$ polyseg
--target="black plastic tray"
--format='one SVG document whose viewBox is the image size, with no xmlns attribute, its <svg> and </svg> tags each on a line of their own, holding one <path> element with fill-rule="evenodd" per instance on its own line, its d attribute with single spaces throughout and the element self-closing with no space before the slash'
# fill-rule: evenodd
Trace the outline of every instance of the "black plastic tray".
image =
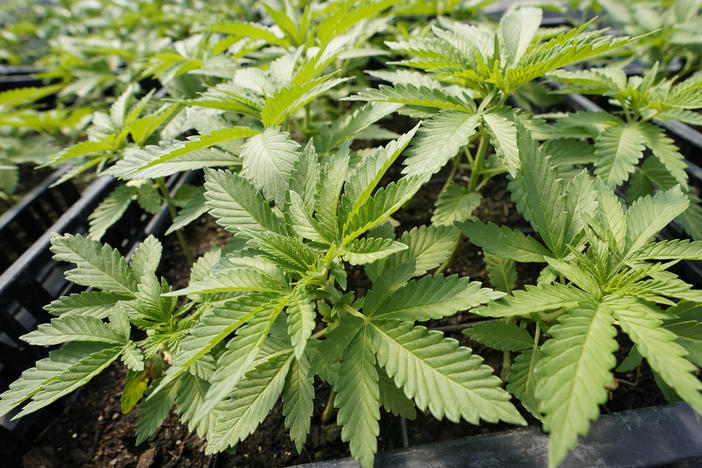
<svg viewBox="0 0 702 468">
<path fill-rule="evenodd" d="M 0 277 L 0 389 L 4 389 L 39 358 L 46 354 L 46 348 L 30 346 L 20 340 L 20 336 L 30 331 L 39 323 L 48 321 L 51 317 L 42 308 L 54 299 L 84 289 L 64 279 L 64 272 L 71 267 L 67 264 L 55 262 L 49 249 L 51 236 L 54 232 L 84 234 L 88 232 L 88 215 L 110 190 L 118 184 L 113 178 L 103 177 L 94 181 L 74 204 L 33 243 Z M 142 212 L 134 203 L 120 221 L 108 231 L 103 240 L 129 257 L 140 242 L 150 234 L 156 235 L 163 234 L 171 217 L 165 204 L 159 214 L 153 215 Z M 7 417 L 0 420 L 0 426 L 15 433 L 15 438 L 33 432 L 50 421 L 60 405 L 53 404 L 47 411 L 37 413 L 19 421 L 10 423 Z M 193 177 L 193 172 L 172 175 L 166 183 L 172 195 Z"/>
<path fill-rule="evenodd" d="M 702 464 L 702 417 L 686 404 L 675 404 L 667 406 L 637 409 L 603 416 L 593 423 L 587 436 L 583 437 L 560 466 L 562 468 L 581 468 L 602 467 L 613 468 L 666 466 L 670 467 L 695 466 Z M 418 446 L 406 449 L 379 453 L 375 460 L 375 467 L 422 467 L 462 468 L 466 467 L 523 468 L 548 467 L 548 436 L 536 427 L 526 427 L 508 431 Z M 299 465 L 308 468 L 354 468 L 361 465 L 351 458 L 336 460 Z"/>
</svg>

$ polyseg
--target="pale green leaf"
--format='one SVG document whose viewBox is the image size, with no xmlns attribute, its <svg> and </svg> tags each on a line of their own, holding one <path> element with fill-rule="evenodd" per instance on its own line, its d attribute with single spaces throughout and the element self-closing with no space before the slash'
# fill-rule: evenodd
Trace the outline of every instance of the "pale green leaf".
<svg viewBox="0 0 702 468">
<path fill-rule="evenodd" d="M 51 250 L 54 254 L 54 260 L 76 263 L 76 268 L 66 272 L 66 278 L 78 284 L 121 294 L 133 296 L 137 289 L 136 281 L 126 262 L 119 252 L 108 245 L 102 245 L 96 241 L 82 237 L 69 234 L 61 235 L 56 234 L 51 239 Z"/>
<path fill-rule="evenodd" d="M 500 379 L 494 376 L 490 367 L 481 363 L 483 359 L 471 353 L 470 349 L 459 346 L 455 340 L 444 338 L 441 333 L 421 327 L 413 327 L 411 323 L 392 321 L 379 325 L 370 325 L 378 361 L 398 387 L 403 388 L 406 396 L 413 398 L 419 410 L 429 409 L 436 418 L 446 418 L 456 423 L 461 417 L 472 424 L 478 424 L 480 419 L 490 422 L 503 421 L 516 424 L 526 424 L 509 400 L 509 394 L 502 389 Z"/>
</svg>

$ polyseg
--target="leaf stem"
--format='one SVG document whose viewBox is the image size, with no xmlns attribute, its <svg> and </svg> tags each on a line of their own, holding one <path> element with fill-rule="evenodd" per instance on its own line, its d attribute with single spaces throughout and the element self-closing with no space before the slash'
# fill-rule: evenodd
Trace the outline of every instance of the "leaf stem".
<svg viewBox="0 0 702 468">
<path fill-rule="evenodd" d="M 481 173 L 483 162 L 487 147 L 487 139 L 484 128 L 483 130 L 482 126 L 480 130 L 481 134 L 480 141 L 473 160 L 468 188 L 468 192 L 474 192 L 478 185 L 478 180 Z"/>
<path fill-rule="evenodd" d="M 435 276 L 444 272 L 448 267 L 452 261 L 456 253 L 462 237 L 462 234 L 459 233 L 459 235 L 455 242 L 450 255 L 447 260 L 438 267 L 433 274 Z"/>
<path fill-rule="evenodd" d="M 456 175 L 460 164 L 459 163 L 459 158 L 454 158 L 453 161 L 453 166 L 450 172 L 446 181 L 442 187 L 440 192 L 438 193 L 440 194 L 444 193 L 452 182 Z"/>
<path fill-rule="evenodd" d="M 333 415 L 334 409 L 334 405 L 337 392 L 332 389 L 328 400 L 324 410 L 321 417 L 321 421 L 324 425 L 328 424 L 331 420 Z"/>
<path fill-rule="evenodd" d="M 165 181 L 163 177 L 158 177 L 156 181 L 161 194 L 167 205 L 172 221 L 175 221 L 177 215 L 174 201 L 169 192 L 165 184 Z M 190 251 L 181 229 L 177 229 L 175 232 L 179 243 L 189 264 L 192 265 L 194 261 L 193 257 Z"/>
</svg>

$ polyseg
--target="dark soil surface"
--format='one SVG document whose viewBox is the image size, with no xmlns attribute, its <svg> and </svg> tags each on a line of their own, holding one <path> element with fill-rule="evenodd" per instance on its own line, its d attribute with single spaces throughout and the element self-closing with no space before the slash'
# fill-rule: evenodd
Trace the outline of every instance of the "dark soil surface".
<svg viewBox="0 0 702 468">
<path fill-rule="evenodd" d="M 26 468 L 69 466 L 120 467 L 182 466 L 187 467 L 275 467 L 350 456 L 348 446 L 340 441 L 340 429 L 333 424 L 321 424 L 321 415 L 329 397 L 329 387 L 316 380 L 315 410 L 309 437 L 302 453 L 298 454 L 289 439 L 279 402 L 260 427 L 234 450 L 220 454 L 215 460 L 204 455 L 205 442 L 182 426 L 173 413 L 156 434 L 139 447 L 135 447 L 134 424 L 136 416 L 135 411 L 122 416 L 119 400 L 125 373 L 121 365 L 114 365 L 86 386 L 71 405 L 36 438 L 30 451 L 22 458 Z M 407 441 L 413 445 L 493 432 L 512 428 L 505 424 L 483 424 L 479 426 L 435 420 L 431 415 L 419 413 L 415 420 L 406 422 Z M 493 181 L 482 190 L 484 199 L 476 214 L 481 220 L 510 225 L 528 231 L 529 227 L 515 211 L 504 181 Z M 603 413 L 663 403 L 650 371 L 644 366 L 636 386 L 620 383 L 612 392 L 613 399 L 602 407 Z M 439 174 L 437 182 L 428 184 L 396 217 L 404 229 L 428 223 L 431 216 L 431 209 L 442 185 Z M 196 258 L 215 245 L 223 245 L 230 235 L 209 216 L 204 216 L 189 227 L 185 234 Z M 447 335 L 470 347 L 499 373 L 503 355 L 471 341 L 458 330 L 462 325 L 477 319 L 473 314 L 464 313 L 426 324 L 431 327 L 450 327 Z M 463 240 L 445 274 L 459 274 L 489 284 L 480 249 Z M 160 271 L 175 287 L 183 287 L 188 282 L 189 268 L 173 235 L 166 239 Z M 382 412 L 379 451 L 403 447 L 402 432 L 403 420 Z M 519 265 L 519 285 L 535 282 L 538 267 Z M 350 286 L 362 292 L 369 285 L 361 270 L 351 270 Z M 636 371 L 620 377 L 633 383 L 636 379 Z M 621 359 L 631 344 L 622 342 Z M 531 424 L 539 424 L 532 417 L 522 412 Z"/>
</svg>

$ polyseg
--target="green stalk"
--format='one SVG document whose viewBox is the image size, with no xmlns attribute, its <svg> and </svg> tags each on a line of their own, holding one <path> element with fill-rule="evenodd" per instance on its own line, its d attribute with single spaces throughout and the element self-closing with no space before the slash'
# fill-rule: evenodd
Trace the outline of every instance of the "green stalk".
<svg viewBox="0 0 702 468">
<path fill-rule="evenodd" d="M 321 419 L 322 424 L 327 424 L 331 421 L 333 414 L 336 395 L 336 391 L 332 390 L 324 410 L 322 414 Z"/>
<path fill-rule="evenodd" d="M 459 162 L 459 158 L 454 158 L 453 161 L 453 166 L 450 172 L 446 181 L 442 187 L 442 188 L 439 194 L 441 194 L 445 192 L 448 187 L 453 181 L 457 173 L 460 164 Z"/>
<path fill-rule="evenodd" d="M 503 354 L 503 359 L 501 371 L 500 376 L 501 380 L 504 381 L 511 370 L 511 355 L 510 351 L 504 351 Z"/>
<path fill-rule="evenodd" d="M 487 148 L 487 141 L 488 139 L 483 128 L 480 129 L 481 135 L 479 145 L 476 151 L 471 170 L 470 179 L 468 187 L 468 191 L 472 192 L 475 191 L 478 186 L 479 180 L 479 175 L 481 174 L 483 162 Z"/>
<path fill-rule="evenodd" d="M 174 201 L 169 192 L 165 184 L 163 176 L 156 179 L 158 187 L 168 207 L 172 221 L 175 220 L 177 215 Z M 189 264 L 193 264 L 194 260 L 183 234 L 181 230 L 177 229 L 175 232 L 180 245 Z"/>
</svg>

